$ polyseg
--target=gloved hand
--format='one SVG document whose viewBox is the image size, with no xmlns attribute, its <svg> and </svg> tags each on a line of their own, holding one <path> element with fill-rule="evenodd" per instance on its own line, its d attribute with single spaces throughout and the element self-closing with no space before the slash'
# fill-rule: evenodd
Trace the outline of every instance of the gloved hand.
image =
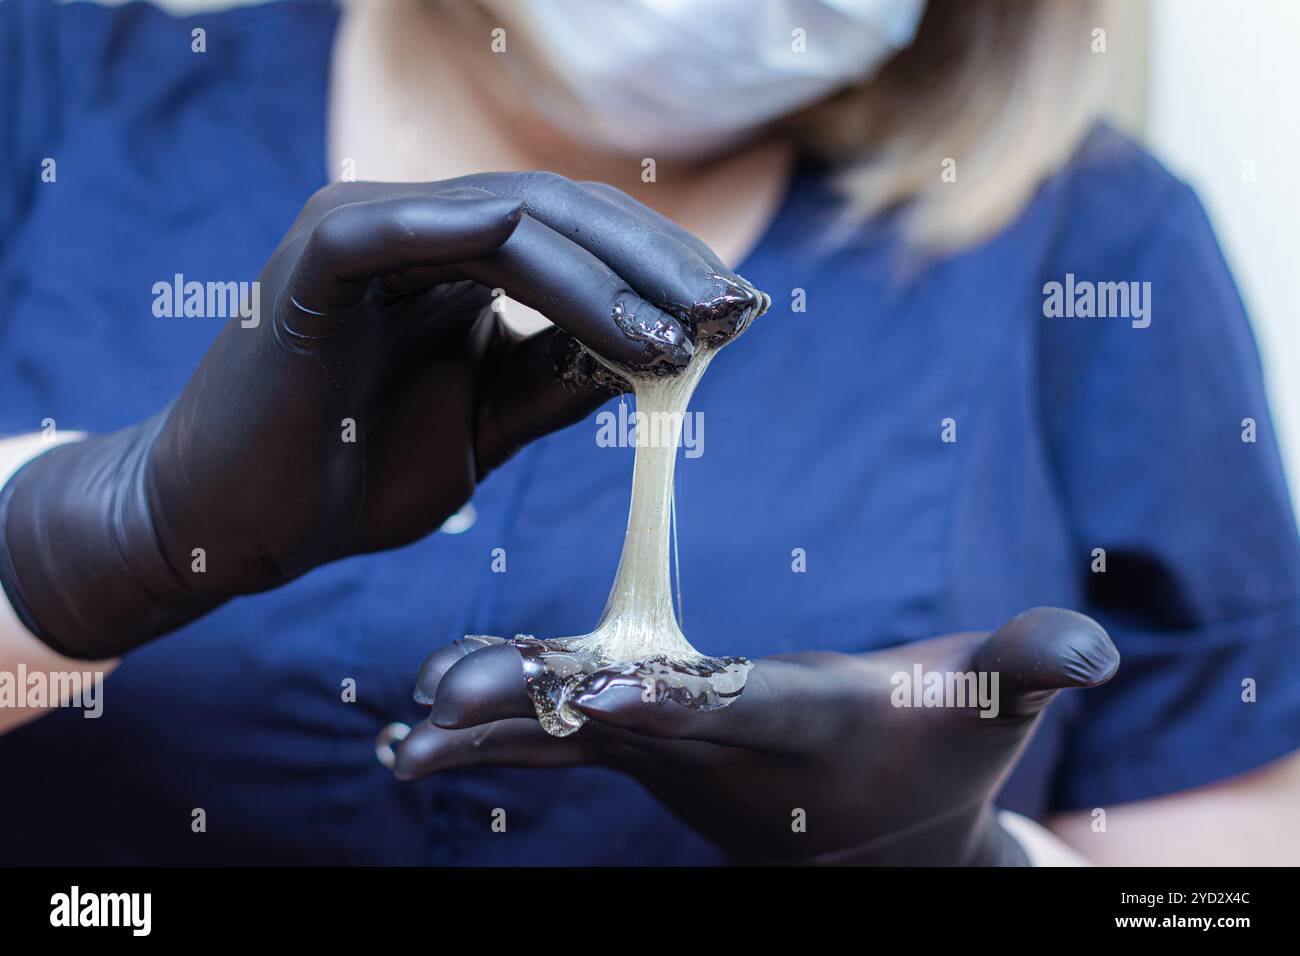
<svg viewBox="0 0 1300 956">
<path fill-rule="evenodd" d="M 550 738 L 534 720 L 517 649 L 494 638 L 469 638 L 437 651 L 425 661 L 417 681 L 416 699 L 431 706 L 431 720 L 414 729 L 396 751 L 395 774 L 404 779 L 457 768 L 485 765 L 540 767 L 600 764 L 632 775 L 692 827 L 742 860 L 890 865 L 1024 865 L 1024 854 L 997 823 L 990 803 L 1052 697 L 1062 688 L 1095 686 L 1111 678 L 1118 665 L 1118 654 L 1105 632 L 1088 617 L 1060 609 L 1042 608 L 1026 611 L 993 633 L 962 633 L 864 654 L 805 652 L 758 660 L 740 697 L 724 709 L 705 713 L 654 700 L 639 683 L 596 682 L 577 697 L 575 706 L 591 719 L 569 738 Z M 913 676 L 927 672 L 997 673 L 996 716 L 984 717 L 976 706 L 923 708 L 895 706 L 906 689 L 894 675 Z M 802 810 L 805 833 L 795 826 Z"/>
<path fill-rule="evenodd" d="M 611 187 L 575 183 L 553 174 L 485 174 L 436 184 L 334 184 L 313 196 L 260 276 L 260 299 L 269 311 L 255 324 L 234 318 L 223 328 L 177 401 L 135 428 L 55 448 L 26 464 L 0 491 L 0 583 L 26 626 L 59 652 L 83 658 L 111 657 L 208 611 L 230 597 L 276 587 L 329 560 L 409 543 L 434 530 L 470 496 L 475 484 L 525 442 L 582 418 L 607 398 L 613 380 L 573 343 L 574 338 L 623 366 L 668 374 L 689 362 L 696 337 L 744 320 L 756 300 L 752 288 L 728 271 L 700 241 Z M 525 339 L 509 332 L 490 305 L 492 288 L 540 311 L 558 326 Z"/>
</svg>

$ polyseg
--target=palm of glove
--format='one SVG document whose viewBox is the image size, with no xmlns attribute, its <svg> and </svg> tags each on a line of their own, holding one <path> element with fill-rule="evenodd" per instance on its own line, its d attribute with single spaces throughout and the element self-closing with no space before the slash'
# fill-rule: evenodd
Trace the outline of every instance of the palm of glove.
<svg viewBox="0 0 1300 956">
<path fill-rule="evenodd" d="M 473 765 L 556 766 L 600 763 L 634 776 L 692 827 L 741 858 L 895 864 L 993 863 L 1003 859 L 1005 839 L 991 819 L 989 804 L 1052 696 L 1061 688 L 1093 686 L 1110 678 L 1119 658 L 1106 633 L 1087 617 L 1056 609 L 1034 609 L 989 635 L 969 632 L 860 655 L 808 652 L 759 660 L 740 699 L 721 711 L 702 713 L 659 702 L 640 685 L 594 685 L 575 702 L 592 720 L 571 738 L 549 738 L 532 719 L 516 650 L 478 638 L 432 654 L 421 671 L 416 698 L 432 706 L 431 722 L 416 728 L 398 750 L 396 773 L 403 777 Z M 922 672 L 973 673 L 997 674 L 996 716 L 982 717 L 978 706 L 905 707 L 895 706 L 918 665 Z"/>
</svg>

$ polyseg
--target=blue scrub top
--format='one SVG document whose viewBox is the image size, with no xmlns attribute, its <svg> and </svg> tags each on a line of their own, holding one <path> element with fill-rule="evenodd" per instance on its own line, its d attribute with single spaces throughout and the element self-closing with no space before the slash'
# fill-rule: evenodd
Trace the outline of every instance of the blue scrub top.
<svg viewBox="0 0 1300 956">
<path fill-rule="evenodd" d="M 771 227 L 739 271 L 774 296 L 774 309 L 711 367 L 693 403 L 704 415 L 703 453 L 678 467 L 685 633 L 706 653 L 760 655 L 814 648 L 853 652 L 998 624 L 1033 604 L 1075 607 L 1106 623 L 1124 659 L 1112 684 L 1058 697 L 1006 789 L 1001 804 L 1031 814 L 1111 805 L 1214 782 L 1300 748 L 1300 550 L 1250 329 L 1210 227 L 1193 193 L 1133 144 L 1102 128 L 1005 231 L 968 252 L 902 275 L 896 231 L 878 222 L 837 246 L 826 241 L 839 204 L 821 170 L 803 168 Z M 277 591 L 239 600 L 131 655 L 107 681 L 101 720 L 61 710 L 0 739 L 0 861 L 7 863 L 699 863 L 722 857 L 631 781 L 605 769 L 473 771 L 399 784 L 373 758 L 372 738 L 388 721 L 421 719 L 409 691 L 427 652 L 466 633 L 562 635 L 586 632 L 597 620 L 613 576 L 626 520 L 633 450 L 600 446 L 595 417 L 528 447 L 478 489 L 470 529 L 324 567 Z M 178 20 L 140 3 L 116 8 L 6 0 L 0 17 L 0 434 L 33 432 L 49 417 L 62 429 L 115 430 L 153 414 L 183 387 L 221 320 L 153 317 L 153 285 L 178 273 L 197 281 L 253 280 L 308 196 L 325 182 L 326 86 L 337 11 L 329 4 L 285 2 Z M 1153 306 L 1147 329 L 1123 319 L 1045 318 L 1043 284 L 1077 280 L 1149 280 Z M 508 836 L 491 832 L 493 808 L 508 811 Z M 207 53 L 190 52 L 193 27 L 207 30 Z M 1091 573 L 1094 548 L 1106 549 L 1106 573 Z M 492 572 L 494 548 L 506 549 L 507 573 Z M 194 809 L 206 810 L 207 833 L 191 832 Z M 1257 703 L 1242 702 L 1244 679 L 1257 681 Z M 1257 421 L 1256 442 L 1242 442 L 1244 418 Z M 43 160 L 56 160 L 56 182 L 42 182 Z M 956 422 L 956 442 L 940 440 L 945 418 Z M 346 679 L 356 680 L 357 702 L 342 701 Z M 795 548 L 806 553 L 806 572 L 792 571 Z"/>
</svg>

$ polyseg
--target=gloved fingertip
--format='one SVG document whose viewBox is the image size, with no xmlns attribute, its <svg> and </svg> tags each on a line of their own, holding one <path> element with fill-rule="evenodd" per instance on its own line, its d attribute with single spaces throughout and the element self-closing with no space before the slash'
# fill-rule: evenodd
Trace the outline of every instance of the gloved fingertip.
<svg viewBox="0 0 1300 956">
<path fill-rule="evenodd" d="M 638 373 L 657 375 L 672 375 L 684 369 L 694 356 L 695 346 L 689 331 L 681 321 L 641 300 L 620 300 L 614 303 L 611 313 L 612 323 L 621 339 L 611 335 L 605 343 L 587 343 L 602 356 L 616 365 Z"/>
<path fill-rule="evenodd" d="M 710 298 L 695 304 L 688 310 L 687 319 L 692 328 L 694 341 L 698 347 L 718 348 L 743 334 L 753 321 L 767 311 L 771 303 L 770 296 L 759 290 L 742 277 L 714 274 L 708 277 L 716 283 L 716 291 Z"/>
<path fill-rule="evenodd" d="M 430 721 L 434 726 L 445 729 L 460 729 L 511 717 L 532 716 L 534 711 L 527 691 L 521 658 L 515 647 L 505 642 L 470 653 L 455 663 L 442 678 L 430 712 Z"/>
<path fill-rule="evenodd" d="M 680 735 L 676 720 L 687 712 L 673 704 L 660 701 L 646 701 L 641 683 L 604 683 L 603 688 L 584 691 L 580 688 L 570 701 L 570 706 L 600 724 L 651 737 L 672 738 Z M 587 680 L 603 676 L 598 674 Z"/>
<path fill-rule="evenodd" d="M 437 687 L 445 668 L 441 663 L 445 656 L 444 649 L 439 649 L 426 657 L 422 663 L 418 672 L 413 691 L 413 697 L 416 702 L 424 706 L 429 706 L 434 703 Z"/>
<path fill-rule="evenodd" d="M 608 686 L 601 690 L 581 690 L 581 684 L 578 691 L 569 701 L 570 706 L 590 717 L 607 722 L 623 722 L 630 716 L 629 710 L 640 704 L 640 692 L 637 688 L 628 686 Z"/>
<path fill-rule="evenodd" d="M 525 213 L 525 206 L 521 201 L 502 197 L 497 197 L 492 200 L 479 200 L 484 203 L 492 202 L 495 213 L 501 221 L 513 227 L 518 225 Z"/>
<path fill-rule="evenodd" d="M 492 224 L 493 240 L 498 247 L 511 237 L 524 217 L 524 206 L 520 201 L 502 197 L 490 196 L 468 200 L 481 220 Z"/>
<path fill-rule="evenodd" d="M 471 724 L 458 702 L 448 699 L 446 694 L 440 699 L 434 700 L 429 716 L 429 720 L 432 725 L 442 729 L 460 729 Z"/>
<path fill-rule="evenodd" d="M 502 639 L 494 637 L 477 635 L 467 635 L 466 637 L 440 647 L 428 655 L 421 664 L 413 691 L 413 699 L 425 707 L 433 704 L 437 695 L 437 690 L 445 674 L 461 659 L 482 649 L 502 643 Z"/>
<path fill-rule="evenodd" d="M 1039 607 L 1022 612 L 990 635 L 977 651 L 975 657 L 976 670 L 999 671 L 1007 687 L 1027 694 L 1096 686 L 1110 679 L 1119 667 L 1119 654 L 1105 630 L 1094 620 L 1082 614 L 1061 608 Z"/>
<path fill-rule="evenodd" d="M 515 198 L 499 196 L 482 189 L 464 187 L 437 193 L 437 198 L 444 201 L 440 206 L 439 216 L 445 221 L 459 221 L 467 236 L 462 254 L 466 259 L 490 254 L 510 239 L 524 218 L 525 210 L 523 202 Z"/>
<path fill-rule="evenodd" d="M 1095 621 L 1083 615 L 1074 615 L 1082 620 L 1070 633 L 1066 641 L 1068 652 L 1063 661 L 1063 672 L 1071 682 L 1069 686 L 1086 687 L 1097 686 L 1111 679 L 1118 670 L 1120 659 L 1119 652 L 1105 630 Z"/>
<path fill-rule="evenodd" d="M 1092 618 L 1077 612 L 1060 608 L 1038 607 L 1023 612 L 1012 623 L 1025 647 L 1038 647 L 1042 658 L 1035 664 L 1044 674 L 1044 680 L 1059 688 L 1096 686 L 1113 676 L 1118 666 L 1119 658 L 1118 652 L 1105 630 Z"/>
<path fill-rule="evenodd" d="M 392 773 L 397 780 L 408 781 L 427 775 L 436 769 L 437 745 L 437 733 L 426 723 L 415 728 L 396 749 Z"/>
</svg>

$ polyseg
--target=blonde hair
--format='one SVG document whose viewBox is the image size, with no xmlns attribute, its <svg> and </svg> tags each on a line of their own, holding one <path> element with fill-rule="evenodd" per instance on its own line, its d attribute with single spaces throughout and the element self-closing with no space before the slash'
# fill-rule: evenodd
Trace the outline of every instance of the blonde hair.
<svg viewBox="0 0 1300 956">
<path fill-rule="evenodd" d="M 1105 0 L 930 0 L 914 41 L 870 80 L 788 119 L 783 128 L 803 147 L 839 165 L 836 183 L 846 196 L 849 215 L 859 220 L 893 209 L 905 209 L 905 233 L 916 246 L 939 253 L 975 244 L 1005 226 L 1022 208 L 1042 181 L 1071 158 L 1097 117 L 1102 97 L 1094 33 L 1105 11 Z M 945 167 L 956 173 L 955 182 L 940 178 Z"/>
</svg>

